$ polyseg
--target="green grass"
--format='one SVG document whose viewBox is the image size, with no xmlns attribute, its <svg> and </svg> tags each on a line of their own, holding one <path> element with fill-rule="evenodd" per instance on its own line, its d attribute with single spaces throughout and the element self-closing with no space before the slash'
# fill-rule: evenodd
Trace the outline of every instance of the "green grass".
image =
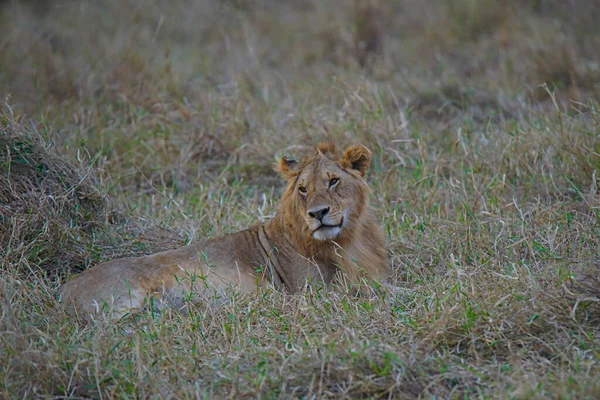
<svg viewBox="0 0 600 400">
<path fill-rule="evenodd" d="M 0 397 L 187 398 L 591 398 L 600 398 L 600 200 L 598 188 L 600 157 L 598 11 L 592 0 L 577 2 L 512 0 L 501 6 L 482 0 L 371 2 L 376 12 L 358 15 L 354 3 L 252 1 L 141 3 L 134 1 L 57 2 L 43 8 L 16 2 L 0 5 L 0 93 L 1 99 L 0 133 Z M 368 178 L 373 191 L 371 200 L 386 235 L 395 289 L 381 288 L 375 297 L 356 297 L 339 287 L 316 287 L 294 296 L 266 290 L 251 296 L 231 295 L 223 305 L 193 305 L 187 312 L 140 313 L 116 324 L 102 319 L 88 324 L 65 312 L 56 300 L 56 287 L 74 272 L 114 257 L 147 254 L 244 228 L 272 217 L 284 185 L 270 168 L 276 158 L 286 154 L 299 156 L 322 140 L 364 144 L 374 152 Z M 385 46 L 365 61 L 356 43 L 380 39 Z"/>
</svg>

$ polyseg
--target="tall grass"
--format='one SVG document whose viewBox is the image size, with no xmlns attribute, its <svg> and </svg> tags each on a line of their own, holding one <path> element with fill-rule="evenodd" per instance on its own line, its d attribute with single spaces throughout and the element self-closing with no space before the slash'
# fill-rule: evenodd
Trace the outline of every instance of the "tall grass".
<svg viewBox="0 0 600 400">
<path fill-rule="evenodd" d="M 490 1 L 315 2 L 229 1 L 140 2 L 104 0 L 97 2 L 56 1 L 40 8 L 34 3 L 9 2 L 0 6 L 0 93 L 3 99 L 0 121 L 0 397 L 189 398 L 193 397 L 458 398 L 596 398 L 600 396 L 599 192 L 600 134 L 597 6 L 591 1 L 511 1 L 502 6 Z M 101 319 L 88 324 L 65 312 L 56 300 L 56 286 L 70 274 L 116 256 L 147 254 L 243 228 L 273 215 L 283 184 L 270 168 L 276 156 L 300 154 L 321 140 L 367 145 L 375 155 L 368 178 L 373 191 L 371 199 L 386 233 L 395 290 L 380 289 L 374 297 L 355 297 L 338 287 L 315 287 L 295 296 L 266 290 L 251 296 L 233 295 L 221 306 L 196 305 L 183 314 L 168 310 L 160 314 L 145 311 L 117 323 Z"/>
</svg>

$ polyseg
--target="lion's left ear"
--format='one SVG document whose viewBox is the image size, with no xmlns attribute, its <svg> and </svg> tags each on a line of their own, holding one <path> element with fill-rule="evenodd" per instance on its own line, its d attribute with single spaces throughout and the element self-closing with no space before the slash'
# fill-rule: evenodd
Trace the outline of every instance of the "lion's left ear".
<svg viewBox="0 0 600 400">
<path fill-rule="evenodd" d="M 370 164 L 371 158 L 371 151 L 364 146 L 360 145 L 351 146 L 345 150 L 340 160 L 340 163 L 343 168 L 350 168 L 356 170 L 363 176 L 364 176 Z"/>
<path fill-rule="evenodd" d="M 275 163 L 274 168 L 282 177 L 286 179 L 290 179 L 298 175 L 300 167 L 300 163 L 297 161 L 284 156 L 278 161 L 280 162 Z"/>
</svg>

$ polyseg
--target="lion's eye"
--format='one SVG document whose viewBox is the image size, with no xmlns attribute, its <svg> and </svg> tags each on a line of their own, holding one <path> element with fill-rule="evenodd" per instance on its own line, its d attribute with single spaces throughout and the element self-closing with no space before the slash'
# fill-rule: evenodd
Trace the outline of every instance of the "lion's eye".
<svg viewBox="0 0 600 400">
<path fill-rule="evenodd" d="M 333 187 L 339 183 L 339 178 L 332 178 L 329 183 L 329 186 L 332 187 Z"/>
<path fill-rule="evenodd" d="M 303 195 L 306 195 L 307 193 L 307 189 L 304 187 L 300 186 L 298 189 L 299 193 Z"/>
</svg>

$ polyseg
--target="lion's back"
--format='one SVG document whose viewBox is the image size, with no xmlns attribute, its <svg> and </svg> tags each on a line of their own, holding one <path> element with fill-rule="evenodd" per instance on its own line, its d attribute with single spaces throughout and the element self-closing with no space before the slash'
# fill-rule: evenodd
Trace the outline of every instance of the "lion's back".
<svg viewBox="0 0 600 400">
<path fill-rule="evenodd" d="M 209 288 L 222 291 L 233 286 L 238 292 L 249 292 L 255 289 L 261 277 L 257 272 L 264 258 L 259 248 L 258 234 L 251 228 L 242 231 L 208 240 L 174 250 L 162 252 L 148 256 L 112 260 L 95 266 L 70 279 L 60 288 L 61 300 L 67 304 L 74 304 L 84 311 L 91 312 L 100 308 L 107 304 L 118 309 L 143 307 L 147 299 L 154 296 L 162 297 L 181 298 L 190 290 L 199 291 Z"/>
</svg>

